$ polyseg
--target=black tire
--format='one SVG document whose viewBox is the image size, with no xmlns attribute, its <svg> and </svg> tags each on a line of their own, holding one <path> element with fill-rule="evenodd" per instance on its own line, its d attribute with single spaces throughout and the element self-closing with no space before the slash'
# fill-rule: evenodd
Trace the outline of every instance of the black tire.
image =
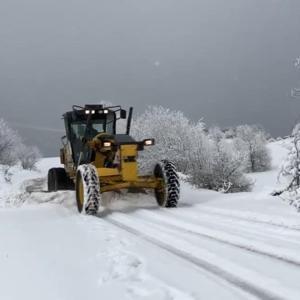
<svg viewBox="0 0 300 300">
<path fill-rule="evenodd" d="M 69 178 L 64 168 L 53 168 L 49 170 L 48 175 L 48 191 L 51 192 L 55 192 L 61 190 L 74 190 L 74 185 L 73 181 Z"/>
<path fill-rule="evenodd" d="M 93 165 L 87 164 L 83 164 L 78 167 L 76 177 L 76 199 L 78 211 L 89 215 L 96 215 L 99 207 L 101 203 L 100 183 L 98 175 L 97 170 Z"/>
<path fill-rule="evenodd" d="M 154 176 L 163 180 L 164 184 L 164 187 L 159 189 L 155 189 L 155 195 L 158 205 L 162 207 L 173 208 L 177 207 L 180 196 L 180 186 L 179 177 L 177 173 L 175 165 L 171 162 L 167 160 L 163 160 L 155 166 L 154 171 Z"/>
</svg>

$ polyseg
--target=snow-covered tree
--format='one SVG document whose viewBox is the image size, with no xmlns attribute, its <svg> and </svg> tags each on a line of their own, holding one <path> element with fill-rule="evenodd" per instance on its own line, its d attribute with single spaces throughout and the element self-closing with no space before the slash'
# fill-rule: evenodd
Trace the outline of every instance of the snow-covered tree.
<svg viewBox="0 0 300 300">
<path fill-rule="evenodd" d="M 286 159 L 283 163 L 279 174 L 279 178 L 281 177 L 285 177 L 288 183 L 285 189 L 280 191 L 276 191 L 272 194 L 276 196 L 281 194 L 286 193 L 290 204 L 294 206 L 300 211 L 300 124 L 297 124 L 293 130 L 293 139 L 289 149 L 289 152 Z"/>
<path fill-rule="evenodd" d="M 294 179 L 295 183 L 299 186 L 300 186 L 300 124 L 297 124 L 293 130 L 293 141 L 290 147 L 287 159 L 285 161 L 282 166 L 281 171 L 281 175 L 284 176 L 289 176 Z"/>
<path fill-rule="evenodd" d="M 236 137 L 236 131 L 234 127 L 229 127 L 227 128 L 226 128 L 223 130 L 226 138 L 228 139 L 232 139 Z"/>
<path fill-rule="evenodd" d="M 286 159 L 283 163 L 279 176 L 285 177 L 289 179 L 289 184 L 285 191 L 292 193 L 297 194 L 300 192 L 300 123 L 297 123 L 292 132 L 293 141 L 290 148 L 288 155 Z M 298 57 L 293 65 L 298 69 L 300 69 L 300 57 Z M 294 195 L 297 200 L 298 209 L 300 210 L 300 197 L 297 197 Z M 294 97 L 297 93 L 297 90 L 294 94 Z M 284 192 L 282 190 L 280 193 Z M 299 95 L 300 97 L 300 92 Z"/>
<path fill-rule="evenodd" d="M 21 143 L 21 140 L 17 133 L 9 127 L 3 119 L 0 119 L 0 164 L 10 166 L 16 163 L 18 158 L 17 153 L 16 151 Z"/>
<path fill-rule="evenodd" d="M 265 132 L 259 127 L 255 125 L 241 125 L 236 128 L 236 138 L 234 142 L 237 148 L 241 151 L 246 151 L 248 155 L 248 158 L 244 169 L 248 172 L 259 172 L 269 170 L 271 167 L 271 159 L 270 154 L 266 146 L 267 144 L 267 140 Z"/>
</svg>

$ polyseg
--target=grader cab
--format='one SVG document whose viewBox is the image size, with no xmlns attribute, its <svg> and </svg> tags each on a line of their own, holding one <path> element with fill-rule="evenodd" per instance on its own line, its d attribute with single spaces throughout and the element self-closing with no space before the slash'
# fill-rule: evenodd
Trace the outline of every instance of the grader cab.
<svg viewBox="0 0 300 300">
<path fill-rule="evenodd" d="M 63 147 L 60 151 L 61 162 L 65 168 L 51 168 L 48 173 L 48 192 L 54 192 L 60 190 L 75 189 L 78 212 L 95 215 L 101 203 L 101 194 L 105 192 L 118 191 L 124 189 L 137 190 L 153 190 L 159 207 L 177 207 L 180 192 L 179 179 L 175 167 L 172 162 L 164 160 L 157 163 L 150 175 L 140 175 L 138 165 L 138 151 L 142 151 L 146 147 L 155 145 L 154 139 L 146 139 L 142 141 L 137 141 L 130 136 L 130 130 L 133 111 L 130 107 L 128 119 L 127 112 L 119 106 L 105 107 L 101 105 L 85 105 L 85 107 L 73 106 L 73 110 L 63 115 L 65 126 L 66 134 L 62 139 Z M 116 134 L 116 127 L 118 119 L 127 119 L 127 127 L 125 134 Z"/>
</svg>

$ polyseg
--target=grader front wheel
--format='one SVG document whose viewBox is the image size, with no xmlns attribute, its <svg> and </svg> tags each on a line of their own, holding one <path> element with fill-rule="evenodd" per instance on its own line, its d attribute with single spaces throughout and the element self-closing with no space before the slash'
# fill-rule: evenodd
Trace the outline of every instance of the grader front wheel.
<svg viewBox="0 0 300 300">
<path fill-rule="evenodd" d="M 85 165 L 80 165 L 77 170 L 76 181 L 76 198 L 78 211 L 81 213 L 85 213 L 89 215 L 96 215 L 101 202 L 100 184 L 96 168 L 92 165 L 87 164 Z"/>
<path fill-rule="evenodd" d="M 180 187 L 179 178 L 174 165 L 171 161 L 163 160 L 155 166 L 154 172 L 154 176 L 157 178 L 162 179 L 163 185 L 159 188 L 155 189 L 155 195 L 157 202 L 159 206 L 164 207 L 170 208 L 177 207 L 180 194 Z"/>
</svg>

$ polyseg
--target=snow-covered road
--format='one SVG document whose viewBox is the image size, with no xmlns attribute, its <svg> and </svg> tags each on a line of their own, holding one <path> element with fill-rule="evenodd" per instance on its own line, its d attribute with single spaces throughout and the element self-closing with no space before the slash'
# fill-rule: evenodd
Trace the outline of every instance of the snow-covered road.
<svg viewBox="0 0 300 300">
<path fill-rule="evenodd" d="M 107 208 L 96 217 L 78 215 L 76 210 L 73 192 L 45 193 L 40 192 L 44 183 L 43 177 L 21 184 L 23 179 L 18 181 L 19 194 L 14 194 L 15 202 L 25 202 L 20 208 L 7 207 L 0 209 L 0 299 L 11 300 L 24 299 L 71 300 L 88 299 L 157 299 L 161 300 L 210 299 L 260 299 L 267 300 L 300 299 L 300 216 L 294 209 L 278 199 L 269 195 L 270 187 L 276 186 L 276 167 L 272 172 L 251 175 L 256 181 L 254 191 L 250 193 L 227 195 L 214 192 L 194 189 L 184 182 L 183 186 L 180 207 L 172 210 L 158 208 L 151 195 L 107 195 L 104 200 Z M 272 149 L 275 164 L 283 152 L 280 146 L 273 144 Z M 53 164 L 54 160 L 44 160 L 40 166 L 44 173 L 49 164 Z M 8 190 L 2 193 L 2 201 Z"/>
</svg>

